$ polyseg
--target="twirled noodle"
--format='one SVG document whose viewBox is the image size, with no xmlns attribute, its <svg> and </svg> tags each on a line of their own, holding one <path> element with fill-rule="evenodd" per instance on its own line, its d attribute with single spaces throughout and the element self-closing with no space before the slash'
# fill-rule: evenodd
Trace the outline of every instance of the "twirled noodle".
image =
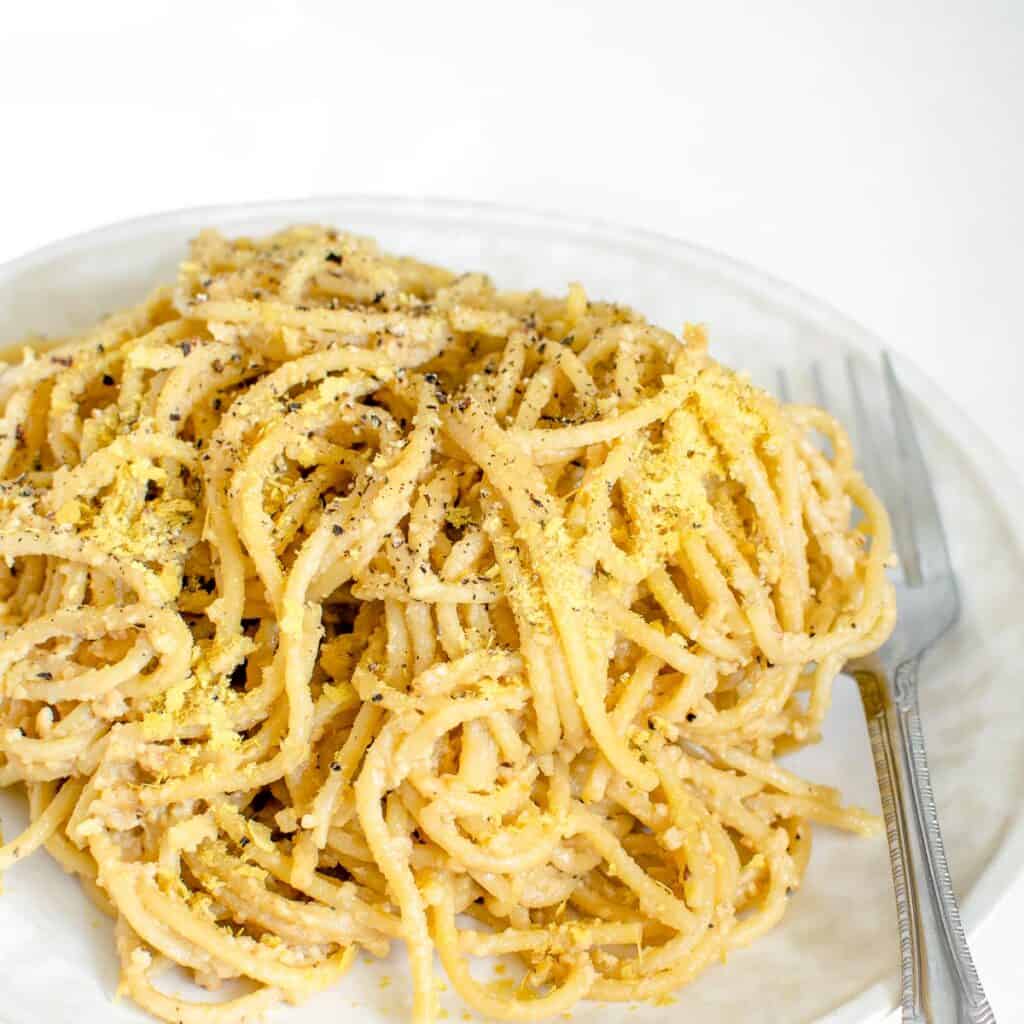
<svg viewBox="0 0 1024 1024">
<path fill-rule="evenodd" d="M 781 405 L 708 357 L 703 330 L 689 325 L 678 339 L 623 307 L 588 300 L 578 284 L 563 298 L 496 291 L 488 280 L 385 255 L 365 239 L 305 226 L 258 241 L 201 234 L 176 283 L 83 335 L 25 352 L 0 374 L 0 784 L 26 786 L 32 824 L 0 849 L 0 872 L 43 844 L 116 918 L 123 991 L 165 1021 L 236 1021 L 335 983 L 359 947 L 380 956 L 399 938 L 410 950 L 417 1022 L 434 1016 L 433 950 L 470 1008 L 512 1022 L 560 1014 L 581 999 L 626 1000 L 660 997 L 778 922 L 808 863 L 811 821 L 869 833 L 876 820 L 776 764 L 776 754 L 817 739 L 833 680 L 847 659 L 879 647 L 893 624 L 887 515 L 856 472 L 843 430 L 820 410 Z M 218 1003 L 172 995 L 157 986 L 162 969 L 184 965 L 201 987 L 241 978 L 250 990 Z M 518 992 L 496 992 L 472 976 L 469 957 L 515 954 L 525 970 Z"/>
</svg>

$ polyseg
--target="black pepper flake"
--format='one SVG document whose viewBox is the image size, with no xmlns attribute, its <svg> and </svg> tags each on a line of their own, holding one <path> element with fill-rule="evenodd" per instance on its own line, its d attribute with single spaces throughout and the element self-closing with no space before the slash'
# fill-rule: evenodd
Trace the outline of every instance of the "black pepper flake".
<svg viewBox="0 0 1024 1024">
<path fill-rule="evenodd" d="M 239 846 L 243 848 L 250 844 L 250 840 L 248 837 L 242 836 L 239 841 Z"/>
<path fill-rule="evenodd" d="M 42 671 L 37 674 L 37 678 L 48 681 L 53 679 L 53 674 L 48 671 Z"/>
<path fill-rule="evenodd" d="M 219 359 L 215 359 L 212 363 L 212 369 L 217 373 L 222 373 L 224 369 L 224 363 Z"/>
<path fill-rule="evenodd" d="M 340 266 L 343 262 L 343 256 L 337 252 L 330 251 L 325 256 L 326 261 Z"/>
<path fill-rule="evenodd" d="M 342 766 L 336 762 L 331 763 L 331 771 L 336 772 L 340 771 Z"/>
<path fill-rule="evenodd" d="M 334 524 L 332 527 L 332 533 L 336 536 L 340 536 L 344 532 L 343 527 L 339 524 Z"/>
<path fill-rule="evenodd" d="M 372 694 L 371 701 L 377 704 L 383 700 L 383 694 L 379 693 Z"/>
<path fill-rule="evenodd" d="M 158 495 L 159 489 L 154 480 L 148 480 L 146 485 L 145 496 L 145 501 L 148 502 L 154 500 Z"/>
<path fill-rule="evenodd" d="M 222 399 L 218 397 L 214 399 L 212 404 L 215 411 L 220 411 L 222 407 Z"/>
<path fill-rule="evenodd" d="M 374 294 L 373 301 L 372 299 L 373 304 L 378 304 L 385 296 L 385 292 L 380 291 Z"/>
<path fill-rule="evenodd" d="M 182 351 L 185 356 L 187 356 L 191 353 L 192 347 L 192 343 L 188 341 L 184 341 L 180 346 Z"/>
<path fill-rule="evenodd" d="M 169 414 L 169 419 L 174 422 L 177 422 L 181 420 L 181 414 L 178 412 L 173 412 Z"/>
<path fill-rule="evenodd" d="M 287 408 L 288 412 L 298 412 L 301 408 L 301 403 L 292 401 L 288 403 Z"/>
<path fill-rule="evenodd" d="M 697 716 L 694 712 L 688 712 L 686 715 L 687 722 L 692 722 L 696 720 Z"/>
<path fill-rule="evenodd" d="M 104 386 L 112 386 L 115 384 L 115 380 L 113 376 L 109 374 L 104 374 L 101 379 Z"/>
<path fill-rule="evenodd" d="M 72 364 L 72 357 L 68 356 L 51 356 L 51 363 L 65 367 L 70 367 Z"/>
</svg>

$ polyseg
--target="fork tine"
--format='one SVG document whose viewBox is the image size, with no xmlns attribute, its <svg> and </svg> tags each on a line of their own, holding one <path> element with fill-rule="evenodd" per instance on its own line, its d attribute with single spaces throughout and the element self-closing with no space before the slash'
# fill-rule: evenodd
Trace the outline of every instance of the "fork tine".
<svg viewBox="0 0 1024 1024">
<path fill-rule="evenodd" d="M 858 359 L 852 352 L 845 357 L 846 381 L 853 413 L 853 421 L 845 424 L 854 441 L 855 457 L 868 484 L 877 491 L 888 508 L 892 505 L 891 483 L 884 469 L 877 432 L 877 425 L 872 416 L 861 383 L 862 370 L 858 367 Z"/>
<path fill-rule="evenodd" d="M 787 373 L 784 367 L 778 366 L 776 373 L 776 380 L 779 396 L 785 404 L 791 404 L 793 400 L 791 390 Z"/>
<path fill-rule="evenodd" d="M 816 360 L 811 365 L 811 371 L 813 386 L 817 402 L 820 407 L 825 409 L 829 408 L 828 397 L 825 385 L 823 370 L 820 362 Z"/>
<path fill-rule="evenodd" d="M 908 580 L 911 584 L 935 575 L 953 575 L 947 542 L 929 473 L 916 433 L 903 389 L 900 385 L 889 352 L 882 354 L 883 373 L 891 411 L 908 515 L 907 527 L 912 541 L 914 565 L 917 580 L 911 578 L 911 566 L 906 567 Z"/>
<path fill-rule="evenodd" d="M 811 383 L 815 403 L 822 409 L 830 409 L 829 397 L 826 389 L 824 371 L 820 361 L 816 360 L 810 366 Z M 833 445 L 827 437 L 822 439 L 823 443 L 823 450 L 826 456 L 831 459 L 834 454 Z"/>
</svg>

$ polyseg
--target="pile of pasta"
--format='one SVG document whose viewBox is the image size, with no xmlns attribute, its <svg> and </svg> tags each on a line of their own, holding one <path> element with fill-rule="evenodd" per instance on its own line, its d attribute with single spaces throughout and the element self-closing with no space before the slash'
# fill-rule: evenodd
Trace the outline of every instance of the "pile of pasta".
<svg viewBox="0 0 1024 1024">
<path fill-rule="evenodd" d="M 26 788 L 32 824 L 0 849 L 0 872 L 42 845 L 114 916 L 124 992 L 157 1017 L 176 1022 L 236 1021 L 335 984 L 360 949 L 382 957 L 397 940 L 409 951 L 416 1022 L 436 1015 L 435 951 L 467 1007 L 489 1018 L 524 1021 L 560 1014 L 580 1000 L 646 1000 L 666 995 L 778 922 L 809 861 L 811 821 L 869 833 L 877 821 L 775 763 L 777 756 L 817 738 L 837 672 L 884 641 L 894 619 L 887 516 L 856 471 L 846 435 L 821 409 L 783 405 L 709 358 L 703 329 L 689 324 L 680 338 L 573 285 L 563 297 L 497 291 L 489 280 L 381 253 L 372 241 L 320 227 L 295 227 L 259 241 L 201 233 L 173 284 L 77 337 L 27 348 L 0 373 L 0 785 Z M 519 986 L 495 992 L 472 961 L 510 953 L 523 965 Z M 227 999 L 168 987 L 162 972 L 178 964 L 205 990 L 236 978 Z"/>
</svg>

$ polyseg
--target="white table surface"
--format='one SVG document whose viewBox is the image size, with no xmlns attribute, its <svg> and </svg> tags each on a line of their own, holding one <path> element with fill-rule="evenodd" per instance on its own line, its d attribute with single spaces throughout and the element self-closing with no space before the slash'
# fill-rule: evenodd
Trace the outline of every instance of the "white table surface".
<svg viewBox="0 0 1024 1024">
<path fill-rule="evenodd" d="M 0 260 L 104 222 L 180 206 L 336 192 L 412 193 L 502 201 L 618 220 L 687 238 L 768 270 L 841 308 L 916 361 L 995 439 L 1015 473 L 1024 473 L 1024 399 L 1021 394 L 1024 246 L 1024 9 L 1020 0 L 742 2 L 437 2 L 343 3 L 228 2 L 70 3 L 5 4 L 0 29 Z M 1002 1024 L 1024 1020 L 1024 972 L 1020 971 L 1018 923 L 1024 914 L 1024 885 L 1018 885 L 972 939 L 982 977 Z"/>
</svg>

